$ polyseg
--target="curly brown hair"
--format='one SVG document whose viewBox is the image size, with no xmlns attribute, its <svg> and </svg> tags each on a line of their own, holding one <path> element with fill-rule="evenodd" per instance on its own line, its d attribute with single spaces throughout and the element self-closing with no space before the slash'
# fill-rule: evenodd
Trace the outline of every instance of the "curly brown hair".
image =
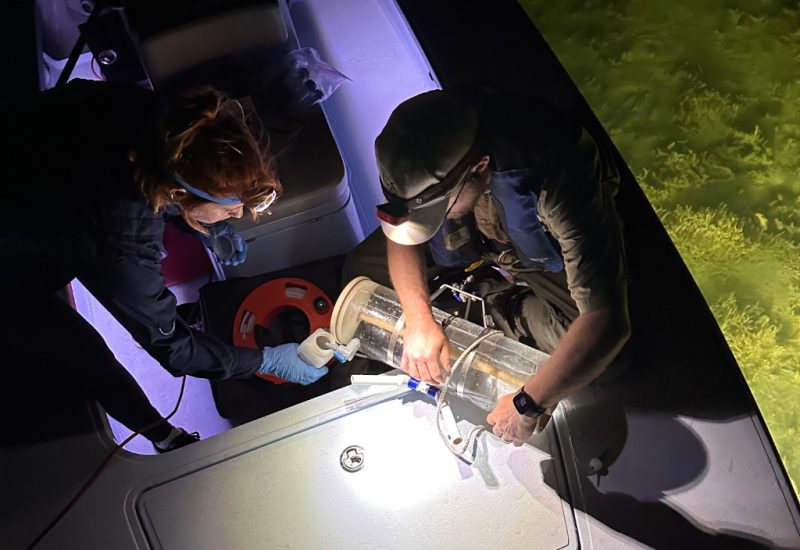
<svg viewBox="0 0 800 550">
<path fill-rule="evenodd" d="M 203 87 L 186 92 L 171 101 L 162 115 L 148 141 L 132 155 L 136 168 L 136 177 L 143 193 L 156 211 L 169 204 L 178 205 L 187 224 L 204 234 L 208 232 L 191 214 L 192 208 L 207 201 L 190 193 L 171 194 L 176 185 L 173 174 L 178 175 L 193 186 L 213 196 L 225 197 L 233 195 L 238 196 L 255 220 L 259 214 L 253 209 L 273 191 L 280 195 L 282 187 L 275 173 L 265 138 L 257 133 L 257 118 L 247 116 L 241 104 L 218 90 L 210 87 Z"/>
</svg>

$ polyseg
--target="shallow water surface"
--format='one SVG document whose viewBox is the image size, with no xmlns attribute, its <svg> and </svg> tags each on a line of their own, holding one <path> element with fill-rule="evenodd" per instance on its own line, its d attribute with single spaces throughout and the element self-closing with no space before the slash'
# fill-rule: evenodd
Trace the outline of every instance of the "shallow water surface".
<svg viewBox="0 0 800 550">
<path fill-rule="evenodd" d="M 797 490 L 800 477 L 800 187 L 800 11 L 798 2 L 729 0 L 563 0 L 559 2 L 519 0 L 555 52 L 610 135 L 650 200 L 702 291 L 742 369 Z"/>
</svg>

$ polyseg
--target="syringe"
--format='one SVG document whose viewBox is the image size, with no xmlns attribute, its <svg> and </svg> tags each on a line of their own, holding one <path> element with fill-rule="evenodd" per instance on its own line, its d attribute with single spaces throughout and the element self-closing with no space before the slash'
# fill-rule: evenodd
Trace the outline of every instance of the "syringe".
<svg viewBox="0 0 800 550">
<path fill-rule="evenodd" d="M 359 384 L 364 385 L 371 385 L 406 386 L 411 389 L 427 395 L 435 400 L 439 394 L 440 388 L 430 385 L 425 382 L 408 375 L 351 375 L 351 383 L 355 385 Z M 462 441 L 462 437 L 458 428 L 455 418 L 448 404 L 444 404 L 440 410 L 442 417 L 445 435 L 453 444 L 460 444 Z"/>
<path fill-rule="evenodd" d="M 404 386 L 427 395 L 435 400 L 439 391 L 438 387 L 430 385 L 425 382 L 408 375 L 351 375 L 351 383 L 355 385 L 381 385 Z"/>
</svg>

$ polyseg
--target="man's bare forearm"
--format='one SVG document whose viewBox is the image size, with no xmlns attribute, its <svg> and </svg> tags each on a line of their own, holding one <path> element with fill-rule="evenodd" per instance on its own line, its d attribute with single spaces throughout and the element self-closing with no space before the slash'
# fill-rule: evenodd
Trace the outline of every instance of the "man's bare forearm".
<svg viewBox="0 0 800 550">
<path fill-rule="evenodd" d="M 424 245 L 412 246 L 399 245 L 388 239 L 387 247 L 388 261 L 390 275 L 394 288 L 397 293 L 407 319 L 422 319 L 427 320 L 432 319 L 428 288 L 426 281 L 426 269 Z"/>
<path fill-rule="evenodd" d="M 403 337 L 403 353 L 399 367 L 415 378 L 419 378 L 427 382 L 444 383 L 446 379 L 446 372 L 449 368 L 449 349 L 444 331 L 433 319 L 426 280 L 426 269 L 424 245 L 414 247 L 398 245 L 390 242 L 388 246 L 388 254 L 390 274 L 406 317 L 406 325 Z"/>
<path fill-rule="evenodd" d="M 543 407 L 552 407 L 565 397 L 577 391 L 600 375 L 616 356 L 631 334 L 627 315 L 608 309 L 581 314 L 572 324 L 551 356 L 525 384 L 526 392 L 533 396 Z"/>
</svg>

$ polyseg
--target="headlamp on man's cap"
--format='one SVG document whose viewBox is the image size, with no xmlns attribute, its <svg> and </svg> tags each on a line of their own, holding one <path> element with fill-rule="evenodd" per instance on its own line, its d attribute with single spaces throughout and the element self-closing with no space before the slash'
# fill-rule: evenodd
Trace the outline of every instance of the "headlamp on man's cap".
<svg viewBox="0 0 800 550">
<path fill-rule="evenodd" d="M 393 197 L 388 202 L 377 206 L 376 211 L 376 217 L 381 220 L 391 225 L 396 226 L 408 221 L 410 214 L 410 209 L 408 205 L 408 201 Z"/>
<path fill-rule="evenodd" d="M 376 215 L 379 219 L 391 225 L 396 226 L 408 221 L 412 210 L 423 207 L 437 200 L 446 198 L 466 177 L 473 159 L 475 147 L 473 145 L 464 156 L 441 181 L 432 185 L 417 195 L 407 199 L 398 196 L 392 193 L 382 184 L 383 192 L 388 202 L 377 206 Z"/>
</svg>

